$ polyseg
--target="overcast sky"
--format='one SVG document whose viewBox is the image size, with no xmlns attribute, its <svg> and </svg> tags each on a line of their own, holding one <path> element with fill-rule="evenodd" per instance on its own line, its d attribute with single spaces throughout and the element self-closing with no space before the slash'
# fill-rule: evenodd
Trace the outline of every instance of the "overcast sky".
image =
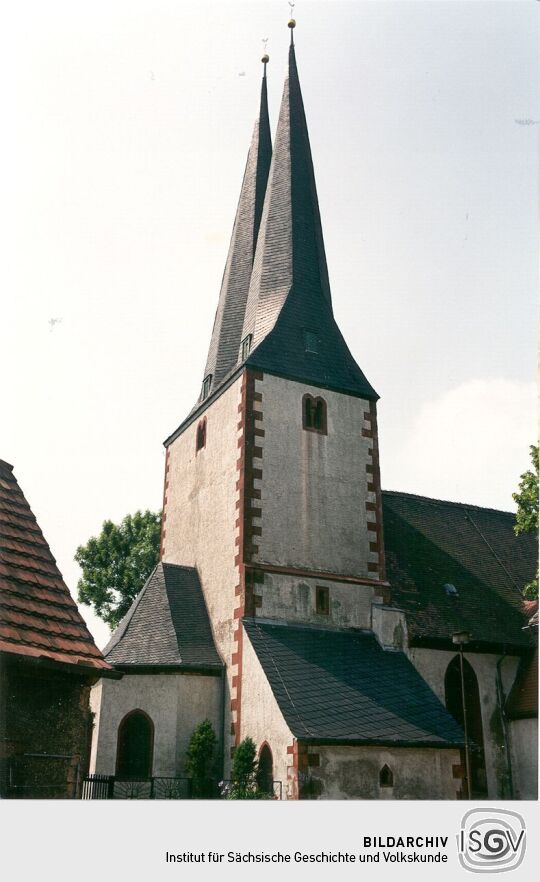
<svg viewBox="0 0 540 882">
<path fill-rule="evenodd" d="M 98 532 L 104 519 L 161 506 L 164 458 L 162 442 L 186 415 L 198 395 L 246 156 L 259 99 L 261 40 L 268 36 L 270 113 L 274 131 L 286 67 L 288 5 L 284 2 L 182 4 L 157 0 L 31 3 L 3 4 L 0 58 L 5 127 L 0 148 L 3 258 L 0 265 L 2 414 L 0 457 L 11 462 L 72 592 L 79 576 L 73 557 L 76 546 Z M 295 9 L 297 57 L 313 151 L 335 312 L 353 354 L 379 394 L 382 487 L 507 509 L 535 437 L 537 174 L 539 129 L 538 2 L 303 2 Z M 108 629 L 81 608 L 100 646 Z"/>
</svg>

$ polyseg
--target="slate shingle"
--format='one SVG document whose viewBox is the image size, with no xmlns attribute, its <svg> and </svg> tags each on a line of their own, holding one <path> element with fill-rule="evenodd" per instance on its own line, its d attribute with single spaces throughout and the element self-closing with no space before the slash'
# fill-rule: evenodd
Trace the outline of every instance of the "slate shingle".
<svg viewBox="0 0 540 882">
<path fill-rule="evenodd" d="M 165 563 L 159 563 L 147 581 L 141 592 L 105 647 L 104 654 L 108 661 L 116 666 L 148 666 L 183 668 L 197 668 L 221 671 L 222 663 L 215 647 L 202 591 L 196 569 Z"/>
<path fill-rule="evenodd" d="M 238 362 L 244 317 L 258 232 L 260 224 L 272 151 L 267 99 L 266 72 L 262 82 L 259 118 L 255 125 L 245 171 L 216 313 L 204 376 L 212 375 L 211 392 L 216 391 L 223 379 Z"/>
<path fill-rule="evenodd" d="M 372 399 L 378 397 L 352 356 L 333 316 L 329 280 L 311 150 L 294 49 L 291 44 L 289 56 L 289 75 L 284 88 L 263 213 L 253 268 L 242 336 L 253 333 L 253 348 L 246 364 L 261 370 Z M 308 330 L 318 338 L 318 353 L 306 352 L 304 333 Z"/>
<path fill-rule="evenodd" d="M 470 648 L 521 650 L 531 645 L 530 631 L 523 629 L 528 623 L 523 612 L 521 589 L 535 575 L 538 555 L 536 537 L 530 534 L 514 535 L 514 514 L 475 506 L 438 500 L 397 492 L 383 491 L 383 519 L 387 574 L 391 586 L 393 603 L 405 611 L 411 645 L 435 645 L 452 649 L 451 636 L 453 632 L 467 630 L 471 635 Z M 446 594 L 445 584 L 456 586 L 457 595 Z"/>
<path fill-rule="evenodd" d="M 350 631 L 270 622 L 244 618 L 243 624 L 271 687 L 285 720 L 296 738 L 313 743 L 347 743 L 445 747 L 458 746 L 463 743 L 463 734 L 460 728 L 403 653 L 384 651 L 370 632 Z"/>
</svg>

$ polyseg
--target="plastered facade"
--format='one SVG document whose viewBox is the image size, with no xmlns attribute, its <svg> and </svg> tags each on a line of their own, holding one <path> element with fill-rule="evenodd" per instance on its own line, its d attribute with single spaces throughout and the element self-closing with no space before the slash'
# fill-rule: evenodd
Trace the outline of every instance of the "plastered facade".
<svg viewBox="0 0 540 882">
<path fill-rule="evenodd" d="M 242 393 L 241 376 L 209 406 L 199 420 L 195 420 L 169 445 L 164 508 L 165 515 L 162 554 L 162 561 L 197 567 L 217 649 L 227 665 L 227 675 L 225 708 L 229 714 L 233 672 L 231 662 L 235 647 L 234 643 L 236 596 L 240 578 L 237 556 L 238 516 L 238 455 L 241 432 L 238 427 Z M 202 419 L 206 420 L 205 447 L 196 451 L 197 427 Z M 229 754 L 230 718 L 225 719 L 225 756 Z"/>
<path fill-rule="evenodd" d="M 482 717 L 488 796 L 500 799 L 509 797 L 508 759 L 505 747 L 503 725 L 497 698 L 497 662 L 501 656 L 494 654 L 465 652 L 464 656 L 474 670 L 478 683 Z M 457 653 L 453 652 L 412 647 L 407 652 L 410 659 L 424 679 L 444 704 L 445 700 L 445 675 L 448 666 Z M 508 696 L 515 677 L 519 661 L 518 657 L 505 657 L 501 665 L 501 675 L 504 694 Z"/>
<path fill-rule="evenodd" d="M 120 680 L 101 680 L 93 688 L 91 694 L 91 709 L 95 713 L 90 772 L 107 775 L 115 775 L 119 725 L 126 714 L 136 709 L 144 711 L 152 720 L 154 727 L 154 740 L 152 774 L 157 777 L 181 777 L 185 775 L 186 752 L 190 738 L 196 726 L 207 718 L 211 721 L 216 733 L 220 732 L 221 718 L 221 678 L 191 674 L 172 673 L 168 674 L 127 674 Z"/>
<path fill-rule="evenodd" d="M 538 722 L 537 718 L 522 719 L 512 720 L 509 725 L 509 734 L 511 749 L 513 778 L 514 798 L 536 800 L 538 796 L 538 754 L 536 748 L 538 741 Z"/>
<path fill-rule="evenodd" d="M 308 767 L 303 776 L 301 791 L 308 798 L 331 799 L 455 799 L 462 781 L 453 777 L 453 766 L 459 766 L 460 758 L 459 751 L 451 749 L 440 750 L 431 748 L 391 748 L 352 746 L 310 746 L 308 748 Z M 386 763 L 393 773 L 393 788 L 381 787 L 379 783 L 380 771 Z"/>
<path fill-rule="evenodd" d="M 243 698 L 241 720 L 241 739 L 248 736 L 253 739 L 259 752 L 265 741 L 272 751 L 273 761 L 273 779 L 282 783 L 282 799 L 291 799 L 294 794 L 294 766 L 292 753 L 289 749 L 293 742 L 293 736 L 278 706 L 264 672 L 247 636 L 244 631 L 243 652 Z"/>
<path fill-rule="evenodd" d="M 379 554 L 376 548 L 375 528 L 370 533 L 369 524 L 375 525 L 377 499 L 373 481 L 373 442 L 370 403 L 361 399 L 266 374 L 254 385 L 262 400 L 255 405 L 262 412 L 264 437 L 259 438 L 260 462 L 253 461 L 262 470 L 262 477 L 255 485 L 261 492 L 261 518 L 253 520 L 253 525 L 261 529 L 254 561 L 290 567 L 376 578 L 378 574 Z M 327 408 L 327 434 L 303 429 L 303 398 L 305 394 L 324 397 Z"/>
<path fill-rule="evenodd" d="M 256 615 L 266 618 L 321 625 L 335 625 L 341 627 L 369 628 L 371 604 L 375 589 L 367 585 L 338 583 L 322 578 L 301 577 L 290 574 L 280 574 L 264 572 L 264 582 L 256 588 L 261 594 L 261 604 L 256 610 Z M 329 591 L 329 614 L 316 613 L 316 587 L 327 587 Z"/>
</svg>

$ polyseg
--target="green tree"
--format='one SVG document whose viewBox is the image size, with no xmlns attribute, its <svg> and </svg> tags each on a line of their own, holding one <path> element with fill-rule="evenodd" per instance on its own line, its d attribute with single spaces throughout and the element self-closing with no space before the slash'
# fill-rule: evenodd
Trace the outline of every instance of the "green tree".
<svg viewBox="0 0 540 882">
<path fill-rule="evenodd" d="M 78 583 L 78 601 L 91 606 L 101 619 L 114 628 L 126 613 L 159 559 L 161 514 L 148 511 L 126 516 L 119 525 L 109 520 L 105 521 L 99 536 L 90 538 L 86 544 L 77 548 L 75 559 L 82 569 L 82 576 Z"/>
<path fill-rule="evenodd" d="M 227 795 L 228 799 L 257 799 L 266 798 L 266 795 L 260 792 L 257 783 L 258 763 L 256 757 L 256 745 L 250 737 L 246 737 L 235 749 L 231 773 L 231 784 Z"/>
<path fill-rule="evenodd" d="M 528 532 L 537 532 L 539 524 L 538 510 L 539 506 L 539 447 L 532 445 L 530 449 L 532 464 L 533 468 L 524 472 L 521 476 L 518 492 L 513 494 L 513 499 L 517 503 L 516 522 L 514 528 L 516 535 Z M 530 599 L 538 597 L 538 569 L 536 577 L 523 588 L 524 596 Z"/>
<path fill-rule="evenodd" d="M 187 768 L 191 779 L 192 795 L 197 798 L 207 799 L 215 796 L 217 758 L 216 754 L 217 744 L 217 739 L 210 720 L 206 719 L 197 726 L 190 739 L 187 754 Z"/>
</svg>

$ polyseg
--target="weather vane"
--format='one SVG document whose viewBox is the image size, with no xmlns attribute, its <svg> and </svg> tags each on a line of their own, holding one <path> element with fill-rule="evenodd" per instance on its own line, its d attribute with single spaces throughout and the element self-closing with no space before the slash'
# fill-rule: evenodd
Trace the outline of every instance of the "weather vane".
<svg viewBox="0 0 540 882">
<path fill-rule="evenodd" d="M 267 52 L 267 47 L 268 39 L 270 38 L 264 38 L 262 39 L 263 47 L 263 54 L 262 59 L 261 59 L 265 67 L 269 60 L 269 56 Z"/>
</svg>

